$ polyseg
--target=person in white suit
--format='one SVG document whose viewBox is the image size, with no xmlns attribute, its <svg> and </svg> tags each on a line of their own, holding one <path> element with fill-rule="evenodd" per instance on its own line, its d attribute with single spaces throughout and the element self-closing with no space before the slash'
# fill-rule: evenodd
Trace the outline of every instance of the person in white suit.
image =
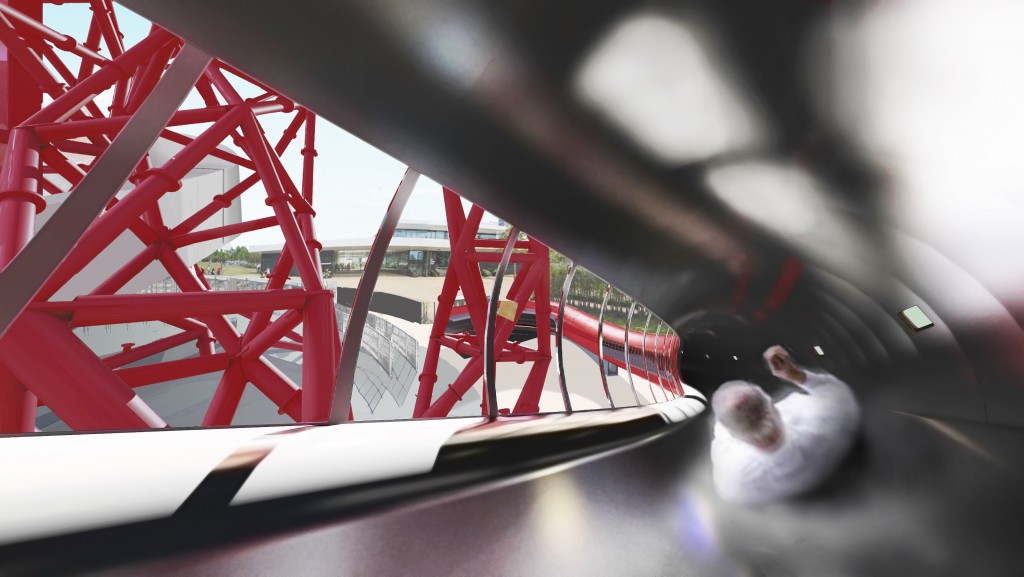
<svg viewBox="0 0 1024 577">
<path fill-rule="evenodd" d="M 853 445 L 859 429 L 860 411 L 857 401 L 847 385 L 831 374 L 813 372 L 796 365 L 787 351 L 778 345 L 765 350 L 764 357 L 773 374 L 794 384 L 799 389 L 776 403 L 756 384 L 745 381 L 731 381 L 722 385 L 712 396 L 712 408 L 716 417 L 711 453 L 713 477 L 718 494 L 727 501 L 752 505 L 778 501 L 812 490 L 836 469 Z"/>
</svg>

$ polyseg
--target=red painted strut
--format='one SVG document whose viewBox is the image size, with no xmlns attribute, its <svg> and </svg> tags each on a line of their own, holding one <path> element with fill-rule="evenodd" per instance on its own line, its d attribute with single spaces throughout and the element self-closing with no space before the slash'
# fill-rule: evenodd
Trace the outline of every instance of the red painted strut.
<svg viewBox="0 0 1024 577">
<path fill-rule="evenodd" d="M 206 106 L 175 112 L 159 134 L 184 147 L 162 166 L 154 166 L 146 154 L 128 179 L 134 187 L 107 206 L 36 293 L 35 301 L 17 317 L 0 341 L 0 432 L 32 432 L 37 408 L 42 402 L 73 429 L 113 429 L 167 426 L 134 392 L 133 388 L 205 373 L 224 373 L 205 416 L 204 425 L 230 425 L 243 389 L 250 382 L 284 413 L 301 422 L 328 421 L 332 401 L 339 344 L 331 293 L 324 290 L 313 222 L 314 115 L 273 90 L 214 59 L 195 86 Z M 89 0 L 93 10 L 87 38 L 81 41 L 43 24 L 41 0 L 12 0 L 0 6 L 0 38 L 8 57 L 0 119 L 11 128 L 0 131 L 4 151 L 0 173 L 0 271 L 7 266 L 31 240 L 37 214 L 47 208 L 46 196 L 70 195 L 158 86 L 181 49 L 182 41 L 158 27 L 133 47 L 123 46 L 112 0 Z M 287 245 L 266 290 L 213 294 L 192 265 L 182 259 L 178 248 L 266 227 L 280 227 Z M 193 168 L 210 155 L 254 173 L 178 222 L 167 222 L 158 202 L 178 190 Z M 134 322 L 153 319 L 182 329 L 179 333 L 101 359 L 71 332 L 72 327 Z M 90 295 L 63 302 L 51 300 L 70 281 L 83 273 L 97 274 L 89 265 L 127 231 L 145 245 L 134 257 L 95 281 Z M 204 224 L 260 182 L 275 216 L 210 228 Z M 116 294 L 152 263 L 160 264 L 182 292 L 165 294 Z M 303 389 L 267 362 L 264 352 L 277 345 L 300 349 L 303 354 Z M 124 366 L 193 341 L 200 356 L 128 368 Z M 304 138 L 302 174 L 295 181 L 285 169 L 280 156 L 301 132 Z M 269 143 L 260 119 L 281 113 L 294 115 L 276 144 Z M 304 289 L 284 289 L 287 271 L 295 264 Z M 246 101 L 238 94 L 241 83 L 257 87 L 263 96 Z M 109 112 L 104 114 L 93 98 L 104 91 L 113 96 Z M 252 320 L 240 334 L 227 315 L 238 315 Z M 209 124 L 193 137 L 174 129 Z M 65 63 L 72 57 L 81 63 L 73 68 Z M 222 147 L 229 138 L 236 151 Z M 52 100 L 43 107 L 43 94 Z"/>
</svg>

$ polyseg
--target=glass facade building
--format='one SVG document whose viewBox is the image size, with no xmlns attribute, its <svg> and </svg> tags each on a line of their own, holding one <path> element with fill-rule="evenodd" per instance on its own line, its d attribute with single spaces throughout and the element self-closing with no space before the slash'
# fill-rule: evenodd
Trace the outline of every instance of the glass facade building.
<svg viewBox="0 0 1024 577">
<path fill-rule="evenodd" d="M 442 276 L 446 273 L 450 257 L 450 249 L 447 241 L 449 237 L 446 223 L 406 222 L 399 224 L 383 262 L 382 271 L 416 277 L 433 276 Z M 372 239 L 353 239 L 349 241 L 325 242 L 321 257 L 325 272 L 329 269 L 332 274 L 360 274 L 368 255 Z M 281 247 L 254 247 L 252 251 L 260 253 L 261 273 L 271 270 L 280 255 Z M 483 225 L 476 238 L 495 239 L 501 238 L 507 226 Z M 482 268 L 493 269 L 492 263 L 484 263 Z M 298 275 L 294 269 L 291 274 Z M 420 244 L 417 240 L 426 241 Z"/>
</svg>

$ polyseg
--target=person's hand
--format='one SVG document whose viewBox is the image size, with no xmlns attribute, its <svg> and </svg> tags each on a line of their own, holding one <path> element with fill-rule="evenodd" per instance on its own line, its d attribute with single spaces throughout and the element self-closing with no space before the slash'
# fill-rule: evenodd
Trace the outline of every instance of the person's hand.
<svg viewBox="0 0 1024 577">
<path fill-rule="evenodd" d="M 796 365 L 788 352 L 782 346 L 776 345 L 769 348 L 764 352 L 763 356 L 772 374 L 779 378 L 787 380 L 797 384 L 803 384 L 806 380 L 806 373 Z"/>
</svg>

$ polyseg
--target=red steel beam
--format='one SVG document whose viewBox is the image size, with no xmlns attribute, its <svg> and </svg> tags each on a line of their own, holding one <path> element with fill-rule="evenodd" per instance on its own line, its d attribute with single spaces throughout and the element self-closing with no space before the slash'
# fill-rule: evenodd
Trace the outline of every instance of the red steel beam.
<svg viewBox="0 0 1024 577">
<path fill-rule="evenodd" d="M 337 334 L 332 296 L 330 292 L 325 292 L 311 298 L 303 313 L 303 337 L 302 380 L 303 388 L 301 413 L 303 422 L 328 422 L 331 417 L 332 404 L 335 391 L 336 365 L 333 350 L 333 343 Z"/>
<path fill-rule="evenodd" d="M 41 166 L 38 156 L 38 139 L 24 131 L 15 129 L 4 135 L 2 141 L 7 143 L 7 156 L 0 170 L 0 270 L 4 269 L 27 242 L 32 233 L 35 215 L 46 203 L 35 197 L 42 189 L 39 181 L 33 182 L 33 169 L 38 176 Z M 15 55 L 9 53 L 0 109 L 0 118 L 6 125 L 15 127 L 40 109 L 42 102 L 42 91 Z M 23 386 L 16 376 L 0 363 L 0 433 L 32 432 L 35 428 L 36 407 L 38 403 L 36 395 Z M 36 19 L 42 19 L 42 6 L 27 0 L 14 0 L 10 4 L 27 12 Z"/>
<path fill-rule="evenodd" d="M 135 67 L 155 50 L 168 42 L 178 42 L 173 36 L 161 29 L 151 34 L 127 51 L 119 55 L 106 65 L 100 68 L 94 73 L 74 86 L 39 112 L 27 119 L 26 124 L 33 125 L 54 123 L 63 121 L 79 110 L 91 98 L 107 89 L 120 79 L 126 78 Z"/>
<path fill-rule="evenodd" d="M 292 267 L 291 253 L 287 250 L 283 250 L 279 257 L 277 262 L 274 267 L 272 275 L 268 275 L 269 280 L 265 290 L 277 290 L 284 286 L 288 277 L 288 272 Z M 242 340 L 244 344 L 253 338 L 269 324 L 271 317 L 271 312 L 256 312 L 251 318 Z"/>
<path fill-rule="evenodd" d="M 39 140 L 28 130 L 16 127 L 11 133 L 7 148 L 6 161 L 0 169 L 0 223 L 4 223 L 0 228 L 0 269 L 4 268 L 21 250 L 31 238 L 36 214 L 46 208 L 46 203 L 41 194 Z"/>
<path fill-rule="evenodd" d="M 69 181 L 72 188 L 80 182 L 85 175 L 85 171 L 79 165 L 71 163 L 58 149 L 53 146 L 45 146 L 40 149 L 40 155 L 44 163 L 62 177 Z"/>
<path fill-rule="evenodd" d="M 112 0 L 91 0 L 91 4 L 95 19 L 100 27 L 101 34 L 112 56 L 118 56 L 125 51 L 122 41 L 122 35 L 117 25 L 113 7 Z"/>
<path fill-rule="evenodd" d="M 254 165 L 250 160 L 229 152 L 217 148 L 211 151 L 210 156 L 212 156 L 238 165 L 246 169 L 254 170 Z M 194 139 L 190 137 L 168 129 L 161 132 L 161 137 L 173 142 L 185 146 L 191 143 Z"/>
<path fill-rule="evenodd" d="M 202 426 L 230 426 L 247 382 L 246 377 L 242 370 L 239 362 L 235 361 L 227 365 L 202 422 Z"/>
<path fill-rule="evenodd" d="M 534 265 L 537 269 L 538 281 L 534 285 L 534 295 L 537 342 L 537 354 L 540 358 L 534 365 L 524 384 L 517 402 L 512 409 L 512 413 L 536 413 L 540 411 L 539 402 L 543 389 L 551 359 L 551 327 L 552 309 L 550 299 L 550 264 L 548 247 L 531 237 L 529 243 L 537 261 Z"/>
<path fill-rule="evenodd" d="M 173 113 L 163 125 L 162 137 L 185 146 L 162 167 L 153 168 L 144 155 L 128 178 L 136 187 L 120 199 L 112 199 L 49 278 L 36 300 L 14 323 L 4 341 L 43 331 L 73 359 L 67 363 L 97 382 L 79 387 L 94 398 L 76 410 L 65 385 L 73 379 L 41 379 L 42 370 L 26 369 L 22 375 L 5 372 L 5 362 L 0 358 L 0 430 L 4 420 L 25 420 L 37 404 L 33 396 L 25 406 L 4 402 L 3 387 L 30 377 L 32 389 L 46 390 L 47 402 L 73 428 L 116 428 L 163 424 L 129 388 L 214 371 L 223 371 L 222 382 L 206 415 L 206 424 L 230 424 L 243 389 L 249 381 L 291 418 L 321 421 L 329 418 L 339 344 L 330 292 L 323 290 L 313 219 L 313 159 L 316 155 L 314 116 L 266 86 L 261 97 L 243 101 L 214 63 L 195 85 L 207 106 Z M 54 100 L 44 109 L 30 105 L 1 136 L 12 142 L 3 163 L 5 189 L 0 190 L 0 254 L 18 255 L 36 210 L 42 209 L 41 190 L 59 194 L 63 190 L 41 177 L 44 166 L 77 186 L 112 144 L 108 137 L 121 132 L 160 81 L 172 58 L 176 59 L 181 41 L 156 26 L 142 42 L 125 51 L 110 0 L 97 0 L 84 44 L 41 23 L 41 12 L 22 14 L 24 5 L 39 9 L 37 0 L 12 0 L 10 10 L 0 10 L 0 21 L 33 86 L 42 87 Z M 267 290 L 212 293 L 174 250 L 180 247 L 277 225 L 289 241 Z M 168 230 L 157 202 L 208 155 L 258 172 Z M 112 324 L 154 319 L 182 328 L 182 332 L 99 360 L 70 332 L 69 325 Z M 146 247 L 86 295 L 70 302 L 44 302 L 127 230 L 133 232 Z M 276 216 L 199 231 L 194 230 L 262 179 Z M 144 295 L 114 295 L 154 261 L 164 267 L 183 293 Z M 271 345 L 302 350 L 307 395 L 260 355 Z M 301 190 L 283 165 L 280 156 L 305 124 Z M 200 357 L 128 368 L 123 366 L 191 341 L 196 341 Z M 275 147 L 266 141 L 257 116 L 296 111 Z M 62 62 L 50 45 L 84 57 L 76 75 Z M 224 314 L 240 314 L 252 319 L 243 341 Z M 282 289 L 293 262 L 299 267 L 305 290 Z M 168 126 L 214 123 L 196 138 L 173 131 Z M 95 95 L 113 88 L 114 94 L 109 117 L 92 100 Z M 228 135 L 251 159 L 217 148 Z M 82 154 L 97 159 L 80 166 L 69 160 L 64 154 Z M 263 86 L 239 71 L 224 67 L 244 80 Z M 286 311 L 279 320 L 269 323 L 272 310 Z M 112 54 L 110 59 L 100 56 L 101 44 Z M 292 330 L 302 320 L 304 336 Z M 43 62 L 44 58 L 60 78 L 54 76 Z M 24 81 L 16 92 L 25 95 Z M 225 352 L 214 352 L 216 342 Z M 26 218 L 11 216 L 19 210 Z"/>
<path fill-rule="evenodd" d="M 216 354 L 156 363 L 135 367 L 117 369 L 113 372 L 128 386 L 133 388 L 226 370 L 232 358 L 226 353 L 218 353 Z"/>
<path fill-rule="evenodd" d="M 272 348 L 278 348 L 298 352 L 302 352 L 304 346 L 300 343 L 286 340 L 281 340 L 274 344 Z"/>
<path fill-rule="evenodd" d="M 49 315 L 26 310 L 11 326 L 0 342 L 0 360 L 14 376 L 34 393 L 73 430 L 136 429 L 167 426 L 138 397 L 59 320 Z M 40 343 L 46 343 L 45 351 L 40 349 Z"/>
<path fill-rule="evenodd" d="M 429 407 L 420 417 L 425 418 L 441 418 L 446 417 L 457 402 L 461 401 L 466 391 L 478 380 L 482 377 L 484 368 L 482 355 L 470 360 L 459 375 L 436 400 Z"/>
<path fill-rule="evenodd" d="M 459 353 L 458 346 L 463 341 L 456 341 L 454 346 L 446 341 L 451 338 L 445 334 L 446 323 L 435 322 L 432 326 L 427 347 L 428 351 L 418 379 L 418 390 L 415 402 L 413 416 L 417 417 L 423 415 L 431 405 L 433 388 L 437 380 L 437 369 L 439 358 L 440 346 L 445 345 Z M 435 312 L 435 317 L 450 318 L 452 313 L 454 302 L 459 290 L 458 282 L 455 275 L 446 275 L 441 293 L 438 297 L 438 308 Z M 481 354 L 480 348 L 476 347 L 476 355 Z M 436 350 L 437 354 L 429 353 Z"/>
<path fill-rule="evenodd" d="M 37 299 L 47 299 L 116 239 L 124 229 L 134 222 L 153 204 L 168 191 L 180 187 L 180 181 L 191 168 L 203 158 L 234 128 L 245 113 L 244 109 L 236 108 L 217 121 L 190 145 L 184 148 L 161 168 L 155 171 L 105 213 L 101 218 L 97 219 L 39 291 Z"/>
<path fill-rule="evenodd" d="M 98 23 L 94 17 L 91 20 L 84 47 L 90 51 L 95 52 L 99 49 L 101 36 L 101 32 Z M 80 81 L 92 73 L 95 67 L 95 62 L 88 59 L 82 59 L 76 79 Z"/>
<path fill-rule="evenodd" d="M 239 356 L 245 359 L 253 359 L 259 357 L 268 349 L 276 344 L 295 327 L 302 323 L 305 315 L 304 310 L 293 309 L 285 313 L 271 323 L 254 338 L 241 346 Z"/>
<path fill-rule="evenodd" d="M 218 61 L 217 66 L 222 69 L 241 79 L 262 89 L 267 92 L 277 93 L 276 91 L 259 81 L 239 70 L 229 64 L 222 61 Z"/>
<path fill-rule="evenodd" d="M 184 234 L 193 230 L 221 210 L 230 206 L 231 202 L 257 183 L 260 179 L 258 174 L 254 173 L 223 194 L 215 197 L 213 201 L 177 226 L 169 233 L 173 236 Z M 274 150 L 279 155 L 283 154 L 296 136 L 299 128 L 305 120 L 305 115 L 298 113 L 285 129 Z M 198 86 L 204 86 L 201 82 Z"/>
<path fill-rule="evenodd" d="M 290 329 L 284 336 L 284 338 L 287 338 L 297 344 L 302 344 L 302 335 L 297 333 Z M 267 314 L 262 312 L 255 313 L 240 313 L 240 315 L 246 318 L 251 321 L 258 315 Z"/>
<path fill-rule="evenodd" d="M 110 60 L 86 46 L 81 44 L 71 37 L 56 31 L 44 25 L 37 20 L 10 6 L 0 4 L 0 12 L 21 27 L 26 28 L 61 49 L 76 55 L 95 64 L 104 64 Z"/>
<path fill-rule="evenodd" d="M 301 422 L 301 389 L 279 370 L 262 357 L 251 360 L 242 360 L 240 365 L 247 378 L 266 396 L 280 408 L 278 412 L 288 415 L 297 422 Z"/>
<path fill-rule="evenodd" d="M 130 113 L 104 118 L 88 118 L 71 121 L 51 121 L 44 123 L 27 123 L 42 138 L 49 141 L 99 135 L 115 135 L 122 130 L 130 118 Z M 246 106 L 257 116 L 290 110 L 286 104 L 279 102 L 271 102 L 251 105 L 243 104 L 181 110 L 175 113 L 167 127 L 210 123 L 216 121 L 239 106 Z"/>
<path fill-rule="evenodd" d="M 142 360 L 156 354 L 161 353 L 200 338 L 206 335 L 206 329 L 200 329 L 180 333 L 167 337 L 108 356 L 102 359 L 105 364 L 112 369 L 116 369 L 128 364 Z"/>
<path fill-rule="evenodd" d="M 55 140 L 48 143 L 63 152 L 82 155 L 95 156 L 100 156 L 107 150 L 106 146 L 86 142 L 71 140 Z"/>
<path fill-rule="evenodd" d="M 75 301 L 34 303 L 29 307 L 33 310 L 48 313 L 70 319 L 72 326 L 90 326 L 159 320 L 163 318 L 233 314 L 241 312 L 279 310 L 301 308 L 312 293 L 299 289 L 283 289 L 270 291 L 236 291 L 119 295 L 94 295 L 79 297 Z"/>
<path fill-rule="evenodd" d="M 93 295 L 107 295 L 114 294 L 143 270 L 158 258 L 162 245 L 158 243 L 154 243 L 149 245 L 141 252 L 120 268 L 111 276 L 96 287 L 90 294 Z"/>
<path fill-rule="evenodd" d="M 269 228 L 274 226 L 278 223 L 276 217 L 266 217 L 264 218 L 206 229 L 170 238 L 170 242 L 174 247 L 178 248 L 198 243 L 248 232 Z"/>
<path fill-rule="evenodd" d="M 136 69 L 127 97 L 126 113 L 134 114 L 139 108 L 143 102 L 157 84 L 177 47 L 175 44 L 163 46 L 152 54 L 148 61 Z"/>
<path fill-rule="evenodd" d="M 130 178 L 136 188 L 109 205 L 53 274 L 36 301 L 24 315 L 36 331 L 58 331 L 60 346 L 71 347 L 68 326 L 158 320 L 183 328 L 185 332 L 113 355 L 103 362 L 80 347 L 72 364 L 90 369 L 108 395 L 99 400 L 108 423 L 127 419 L 123 406 L 149 424 L 160 423 L 131 396 L 130 388 L 207 372 L 224 371 L 203 424 L 228 425 L 233 420 L 242 392 L 250 382 L 290 417 L 311 423 L 329 420 L 338 380 L 339 342 L 330 292 L 324 290 L 319 263 L 320 246 L 313 228 L 315 117 L 268 87 L 223 63 L 214 62 L 195 85 L 207 107 L 176 112 L 160 134 L 185 147 L 161 168 L 152 168 L 144 156 Z M 15 161 L 7 181 L 33 184 L 11 188 L 7 197 L 35 211 L 44 184 L 39 175 L 44 163 L 75 185 L 94 164 L 76 166 L 60 152 L 103 158 L 111 135 L 119 133 L 159 80 L 181 42 L 158 27 L 137 46 L 124 51 L 110 0 L 91 0 L 95 13 L 84 45 L 41 24 L 37 15 L 14 25 L 32 38 L 23 45 L 23 59 L 54 98 L 50 106 L 22 117 L 24 133 L 6 135 L 13 140 L 36 141 L 36 177 L 25 162 Z M 444 191 L 454 259 L 440 305 L 448 317 L 461 287 L 476 335 L 445 336 L 442 324 L 432 330 L 431 347 L 447 346 L 477 353 L 467 369 L 431 407 L 429 394 L 417 400 L 417 415 L 443 416 L 483 372 L 478 360 L 487 301 L 478 263 L 499 260 L 500 239 L 475 239 L 483 210 L 475 206 L 467 216 L 454 192 Z M 516 310 L 497 322 L 498 361 L 535 363 L 514 409 L 519 412 L 535 411 L 550 358 L 550 323 L 537 321 L 539 343 L 536 351 L 507 341 L 524 309 L 532 306 L 538 319 L 550 317 L 547 248 L 533 239 L 516 242 L 512 261 L 523 265 L 506 293 Z M 279 226 L 287 241 L 266 290 L 212 293 L 174 248 L 269 227 Z M 167 230 L 157 202 L 208 155 L 254 170 L 254 174 Z M 128 229 L 147 246 L 94 289 L 94 295 L 58 303 L 38 302 L 49 298 Z M 275 216 L 195 231 L 261 180 Z M 160 263 L 183 292 L 163 295 L 114 295 L 153 261 Z M 303 353 L 303 389 L 299 388 L 261 355 L 272 345 Z M 200 357 L 138 367 L 111 369 L 195 339 Z M 296 112 L 275 147 L 268 142 L 258 118 L 259 114 Z M 301 181 L 287 172 L 280 156 L 305 124 Z M 86 56 L 75 77 L 43 41 Z M 258 98 L 243 100 L 220 69 L 264 89 Z M 114 87 L 110 117 L 104 116 L 92 100 L 94 95 Z M 194 139 L 166 127 L 210 122 L 214 124 Z M 232 327 L 225 314 L 239 314 L 251 319 L 243 337 Z M 294 262 L 305 289 L 282 289 Z M 72 88 L 65 91 L 42 64 L 40 54 Z M 64 403 L 59 411 L 72 411 L 73 427 L 94 425 Z M 229 136 L 248 158 L 217 148 Z M 112 56 L 109 64 L 95 58 L 103 42 Z M 421 375 L 420 394 L 434 385 L 428 375 Z M 8 220 L 0 217 L 0 235 L 21 233 L 4 229 Z M 286 311 L 271 323 L 273 310 Z M 301 320 L 303 336 L 293 330 Z M 4 167 L 17 157 L 9 152 Z M 225 352 L 214 353 L 215 341 Z M 0 388 L 5 379 L 0 365 Z"/>
<path fill-rule="evenodd" d="M 257 183 L 260 179 L 258 174 L 252 174 L 231 189 L 222 194 L 216 195 L 210 203 L 186 219 L 170 231 L 170 236 L 180 236 L 188 233 L 222 210 L 231 206 L 232 202 Z"/>
<path fill-rule="evenodd" d="M 100 134 L 105 135 L 114 135 L 121 131 L 130 119 L 131 115 L 126 114 L 105 118 L 86 119 L 66 122 L 59 121 L 43 124 L 36 124 L 31 127 L 42 138 L 48 140 L 68 139 Z M 214 122 L 232 110 L 231 106 L 222 106 L 221 107 L 183 110 L 176 112 L 167 126 L 178 126 Z"/>
<path fill-rule="evenodd" d="M 306 248 L 306 242 L 293 213 L 288 207 L 288 196 L 284 189 L 271 156 L 273 152 L 263 136 L 262 131 L 254 118 L 249 117 L 242 124 L 243 133 L 252 141 L 250 152 L 267 194 L 267 201 L 276 215 L 287 245 L 305 287 L 321 289 L 323 285 L 320 267 L 314 262 Z"/>
<path fill-rule="evenodd" d="M 201 293 L 208 290 L 193 273 L 175 251 L 162 251 L 160 261 L 169 273 L 174 281 L 183 292 L 192 293 Z M 207 327 L 212 335 L 225 351 L 236 356 L 240 346 L 240 339 L 239 334 L 224 315 L 210 315 L 208 316 L 201 316 L 197 319 Z M 205 351 L 201 348 L 200 353 L 212 354 L 212 341 L 205 346 Z"/>
<path fill-rule="evenodd" d="M 480 276 L 479 261 L 501 261 L 502 253 L 479 251 L 499 243 L 508 246 L 509 240 L 476 239 L 483 210 L 473 205 L 467 217 L 457 194 L 444 188 L 444 197 L 452 250 L 448 269 L 419 381 L 414 417 L 444 417 L 473 385 L 482 373 L 483 329 L 481 323 L 489 305 Z M 523 264 L 508 288 L 503 308 L 507 310 L 509 302 L 514 305 L 514 312 L 504 311 L 496 320 L 494 330 L 495 361 L 500 362 L 534 363 L 512 410 L 521 413 L 539 412 L 539 402 L 551 357 L 550 330 L 549 249 L 535 239 L 513 240 L 511 246 L 521 252 L 507 254 L 510 259 Z M 436 370 L 441 345 L 473 358 L 460 376 L 432 403 L 434 385 L 437 379 Z M 536 318 L 537 350 L 508 341 L 523 311 L 527 309 L 531 296 L 542 301 L 541 307 L 534 306 Z M 467 304 L 458 310 L 469 312 L 473 334 L 466 332 L 456 335 L 444 334 L 453 310 L 453 301 L 460 287 Z"/>
<path fill-rule="evenodd" d="M 34 52 L 26 41 L 22 38 L 6 16 L 0 13 L 0 42 L 6 47 L 9 58 L 13 57 L 12 61 L 16 61 L 26 77 L 20 78 L 16 77 L 11 79 L 12 87 L 16 86 L 12 83 L 17 79 L 19 88 L 22 81 L 32 86 L 28 92 L 42 91 L 54 98 L 58 97 L 63 91 L 63 87 L 61 83 L 43 63 L 42 59 Z M 25 106 L 38 110 L 38 104 Z M 12 122 L 12 126 L 18 125 Z"/>
</svg>

